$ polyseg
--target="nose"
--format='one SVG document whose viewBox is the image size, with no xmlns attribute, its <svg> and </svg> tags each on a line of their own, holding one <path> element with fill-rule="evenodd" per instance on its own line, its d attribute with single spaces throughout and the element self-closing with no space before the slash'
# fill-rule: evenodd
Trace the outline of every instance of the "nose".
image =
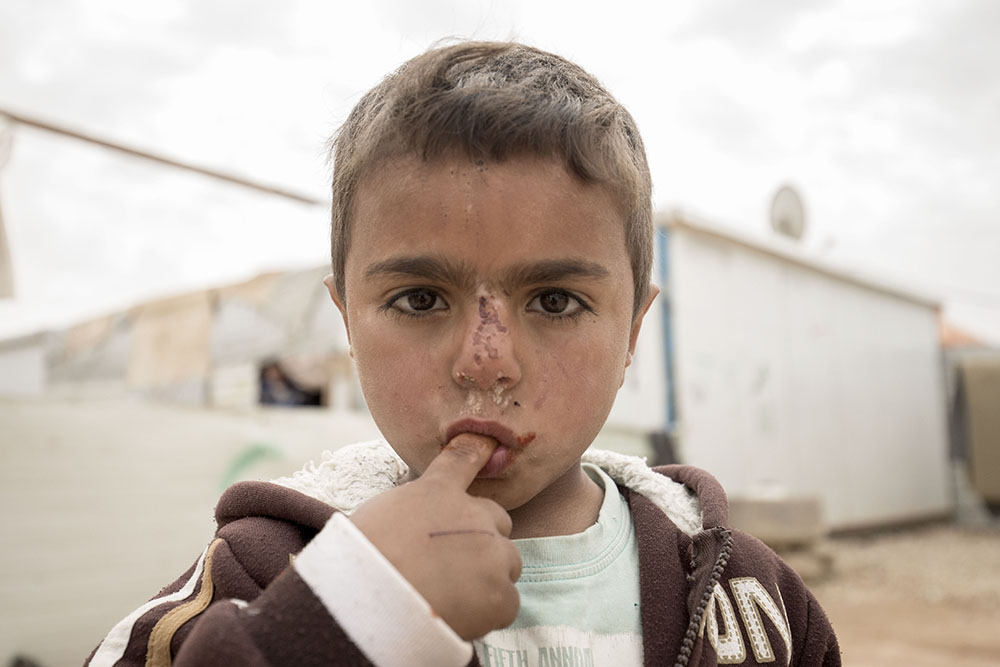
<svg viewBox="0 0 1000 667">
<path fill-rule="evenodd" d="M 515 347 L 514 334 L 510 318 L 506 317 L 504 305 L 492 297 L 480 296 L 478 306 L 463 325 L 462 338 L 454 363 L 452 376 L 456 383 L 467 389 L 510 389 L 521 380 L 521 370 Z"/>
</svg>

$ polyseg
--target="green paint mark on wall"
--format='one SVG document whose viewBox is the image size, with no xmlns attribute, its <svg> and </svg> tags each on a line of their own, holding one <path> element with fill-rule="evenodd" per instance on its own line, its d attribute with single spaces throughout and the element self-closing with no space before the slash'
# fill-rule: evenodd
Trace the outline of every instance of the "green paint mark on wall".
<svg viewBox="0 0 1000 667">
<path fill-rule="evenodd" d="M 283 456 L 280 450 L 273 445 L 262 443 L 252 443 L 236 454 L 230 462 L 221 481 L 221 491 L 243 478 L 245 472 L 262 461 L 273 460 L 282 460 Z"/>
</svg>

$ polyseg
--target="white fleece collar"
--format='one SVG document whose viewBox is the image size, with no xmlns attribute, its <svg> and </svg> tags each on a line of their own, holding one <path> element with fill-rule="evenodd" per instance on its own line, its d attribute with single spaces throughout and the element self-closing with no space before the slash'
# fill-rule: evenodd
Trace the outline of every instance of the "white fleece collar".
<svg viewBox="0 0 1000 667">
<path fill-rule="evenodd" d="M 378 494 L 402 483 L 408 474 L 408 467 L 384 440 L 375 440 L 343 447 L 333 452 L 325 451 L 319 463 L 311 462 L 289 477 L 284 477 L 271 481 L 326 503 L 349 515 L 362 503 Z M 699 499 L 683 485 L 650 469 L 644 459 L 603 450 L 591 449 L 584 453 L 582 461 L 599 466 L 618 484 L 644 496 L 665 513 L 683 533 L 693 535 L 702 530 L 702 517 Z"/>
</svg>

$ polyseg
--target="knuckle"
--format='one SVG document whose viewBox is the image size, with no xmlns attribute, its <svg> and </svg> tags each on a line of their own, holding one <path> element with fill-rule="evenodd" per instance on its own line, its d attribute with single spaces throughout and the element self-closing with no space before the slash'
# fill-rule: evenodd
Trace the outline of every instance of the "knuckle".
<svg viewBox="0 0 1000 667">
<path fill-rule="evenodd" d="M 484 515 L 490 517 L 491 519 L 496 517 L 500 513 L 505 513 L 501 507 L 494 501 L 490 499 L 481 497 L 473 497 L 478 508 L 480 508 Z"/>
<path fill-rule="evenodd" d="M 510 570 L 512 577 L 512 581 L 517 581 L 520 577 L 523 567 L 523 563 L 519 553 L 515 547 Z"/>
<path fill-rule="evenodd" d="M 512 521 L 507 511 L 499 503 L 487 498 L 477 498 L 477 500 L 496 525 L 500 528 L 505 528 L 505 532 L 509 533 L 512 526 Z"/>
</svg>

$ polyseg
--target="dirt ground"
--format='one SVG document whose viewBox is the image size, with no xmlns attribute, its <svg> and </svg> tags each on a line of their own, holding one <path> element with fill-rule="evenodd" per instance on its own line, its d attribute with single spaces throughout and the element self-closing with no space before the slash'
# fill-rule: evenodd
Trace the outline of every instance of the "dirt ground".
<svg viewBox="0 0 1000 667">
<path fill-rule="evenodd" d="M 938 525 L 867 536 L 834 538 L 824 547 L 833 556 L 833 573 L 823 581 L 810 581 L 810 586 L 830 616 L 841 644 L 844 665 L 852 667 L 1000 667 L 1000 525 L 978 528 Z"/>
</svg>

